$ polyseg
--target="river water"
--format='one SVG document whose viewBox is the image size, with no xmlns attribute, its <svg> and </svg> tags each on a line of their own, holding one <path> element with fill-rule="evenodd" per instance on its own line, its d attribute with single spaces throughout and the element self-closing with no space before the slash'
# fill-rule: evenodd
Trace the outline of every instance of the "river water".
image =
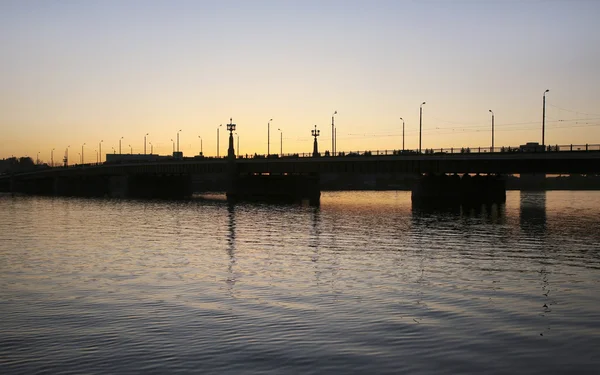
<svg viewBox="0 0 600 375">
<path fill-rule="evenodd" d="M 324 192 L 320 208 L 250 204 L 228 205 L 222 200 L 153 201 L 0 196 L 0 374 L 67 373 L 178 373 L 259 374 L 363 373 L 500 374 L 597 373 L 600 363 L 600 192 L 508 192 L 505 205 L 470 210 L 437 212 L 412 210 L 409 192 Z"/>
</svg>

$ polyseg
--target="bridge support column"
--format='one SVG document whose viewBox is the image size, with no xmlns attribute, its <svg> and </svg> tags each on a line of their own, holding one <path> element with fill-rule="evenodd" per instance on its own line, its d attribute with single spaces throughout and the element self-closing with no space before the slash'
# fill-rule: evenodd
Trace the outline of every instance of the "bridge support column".
<svg viewBox="0 0 600 375">
<path fill-rule="evenodd" d="M 296 203 L 306 201 L 311 205 L 318 205 L 320 202 L 320 197 L 319 176 L 315 174 L 309 175 L 271 175 L 248 175 L 238 176 L 233 182 L 232 188 L 227 191 L 227 197 L 229 201 L 250 201 L 263 202 L 286 203 Z"/>
<path fill-rule="evenodd" d="M 475 205 L 485 204 L 502 203 L 506 202 L 506 191 L 505 182 L 501 177 L 494 175 L 489 175 L 483 176 L 479 175 L 471 176 L 466 174 L 461 177 L 458 175 L 449 176 L 445 174 L 438 175 L 430 174 L 420 178 L 413 187 L 411 198 L 414 204 L 440 206 Z"/>
<path fill-rule="evenodd" d="M 191 197 L 192 193 L 192 182 L 191 175 L 185 174 L 153 175 L 153 174 L 128 175 L 125 182 L 121 181 L 121 192 L 125 197 L 149 199 L 181 199 Z"/>
<path fill-rule="evenodd" d="M 519 181 L 520 190 L 530 190 L 537 191 L 546 189 L 546 174 L 538 173 L 524 173 L 520 174 Z"/>
<path fill-rule="evenodd" d="M 123 175 L 121 176 L 110 176 L 109 181 L 109 194 L 111 198 L 124 198 L 128 197 L 128 190 L 129 186 L 128 181 L 128 176 Z"/>
</svg>

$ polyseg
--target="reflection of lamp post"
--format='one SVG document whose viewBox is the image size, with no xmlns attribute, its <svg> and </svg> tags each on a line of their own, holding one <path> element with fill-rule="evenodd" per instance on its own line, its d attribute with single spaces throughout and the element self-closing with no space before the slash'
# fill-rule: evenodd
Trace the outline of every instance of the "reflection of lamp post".
<svg viewBox="0 0 600 375">
<path fill-rule="evenodd" d="M 402 120 L 403 124 L 402 129 L 402 151 L 406 150 L 405 149 L 405 122 L 402 117 L 400 120 Z"/>
<path fill-rule="evenodd" d="M 420 126 L 419 133 L 419 153 L 421 153 L 422 137 L 422 106 L 426 104 L 426 102 L 423 102 L 420 106 L 420 118 L 419 122 Z"/>
<path fill-rule="evenodd" d="M 315 126 L 315 130 L 311 130 L 311 134 L 314 138 L 313 151 L 313 157 L 318 157 L 319 155 L 318 150 L 318 146 L 317 137 L 320 136 L 320 130 L 317 129 L 317 125 L 313 125 Z"/>
<path fill-rule="evenodd" d="M 125 137 L 121 137 L 119 140 L 119 154 L 121 154 L 121 140 Z"/>
<path fill-rule="evenodd" d="M 84 164 L 84 147 L 86 144 L 85 142 L 82 146 L 81 157 L 81 164 Z"/>
<path fill-rule="evenodd" d="M 201 145 L 200 151 L 200 155 L 203 155 L 203 147 L 202 143 L 203 145 L 202 137 L 200 136 L 197 137 L 200 139 Z"/>
<path fill-rule="evenodd" d="M 278 129 L 280 132 L 280 155 L 283 156 L 282 147 L 282 130 L 278 128 Z"/>
<path fill-rule="evenodd" d="M 543 95 L 543 110 L 542 129 L 542 145 L 545 146 L 545 119 L 546 93 L 549 92 L 549 89 L 546 89 Z"/>
<path fill-rule="evenodd" d="M 494 113 L 490 108 L 489 112 L 491 113 L 491 147 L 490 152 L 494 152 Z"/>
<path fill-rule="evenodd" d="M 274 120 L 272 119 L 270 119 L 268 123 L 268 149 L 267 156 L 270 155 L 270 122 Z"/>
<path fill-rule="evenodd" d="M 146 133 L 144 137 L 144 155 L 146 155 L 146 138 L 149 134 L 150 133 Z"/>
<path fill-rule="evenodd" d="M 101 145 L 103 141 L 102 139 L 99 143 L 99 163 L 103 162 L 102 161 L 102 156 Z"/>
</svg>

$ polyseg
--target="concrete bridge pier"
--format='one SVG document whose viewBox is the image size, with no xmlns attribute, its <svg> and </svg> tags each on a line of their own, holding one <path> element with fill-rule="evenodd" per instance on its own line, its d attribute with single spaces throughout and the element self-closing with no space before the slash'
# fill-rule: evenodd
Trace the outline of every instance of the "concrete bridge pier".
<svg viewBox="0 0 600 375">
<path fill-rule="evenodd" d="M 283 174 L 271 174 L 267 175 L 255 174 L 250 174 L 246 175 L 239 175 L 233 180 L 230 188 L 227 192 L 227 199 L 232 202 L 241 201 L 272 202 L 275 203 L 298 203 L 306 201 L 309 205 L 318 205 L 320 202 L 320 193 L 319 178 L 318 174 L 299 174 L 295 175 Z"/>
<path fill-rule="evenodd" d="M 124 175 L 117 176 L 109 176 L 109 196 L 112 198 L 127 198 L 129 193 L 128 186 L 128 176 Z"/>
<path fill-rule="evenodd" d="M 109 191 L 108 186 L 107 177 L 103 176 L 56 176 L 51 181 L 51 186 L 49 190 L 49 194 L 61 196 L 99 197 L 107 195 Z"/>
<path fill-rule="evenodd" d="M 506 191 L 505 182 L 500 176 L 494 175 L 487 175 L 483 176 L 478 174 L 474 176 L 467 174 L 460 176 L 456 174 L 450 176 L 445 174 L 427 174 L 416 181 L 412 191 L 411 199 L 415 204 L 439 206 L 474 205 L 497 203 L 504 203 L 506 200 Z"/>
<path fill-rule="evenodd" d="M 191 197 L 192 193 L 192 182 L 191 175 L 187 174 L 174 174 L 166 175 L 144 174 L 136 174 L 138 175 L 123 176 L 119 179 L 115 179 L 115 190 L 110 193 L 116 196 L 123 197 L 151 199 L 182 199 Z"/>
</svg>

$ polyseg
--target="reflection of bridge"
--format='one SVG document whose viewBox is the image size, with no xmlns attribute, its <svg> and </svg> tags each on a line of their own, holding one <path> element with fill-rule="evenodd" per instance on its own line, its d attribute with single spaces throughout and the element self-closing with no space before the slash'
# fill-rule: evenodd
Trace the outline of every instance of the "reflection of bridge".
<svg viewBox="0 0 600 375">
<path fill-rule="evenodd" d="M 448 149 L 425 154 L 394 152 L 385 153 L 371 152 L 356 153 L 340 156 L 303 157 L 299 156 L 242 158 L 200 158 L 177 160 L 127 162 L 40 169 L 24 173 L 0 176 L 0 190 L 45 194 L 72 195 L 94 195 L 125 196 L 130 195 L 143 197 L 188 195 L 193 190 L 226 190 L 233 175 L 272 174 L 318 175 L 389 174 L 461 173 L 502 174 L 600 174 L 600 147 L 577 146 L 573 149 L 560 147 L 558 151 L 532 152 L 478 152 Z"/>
</svg>

